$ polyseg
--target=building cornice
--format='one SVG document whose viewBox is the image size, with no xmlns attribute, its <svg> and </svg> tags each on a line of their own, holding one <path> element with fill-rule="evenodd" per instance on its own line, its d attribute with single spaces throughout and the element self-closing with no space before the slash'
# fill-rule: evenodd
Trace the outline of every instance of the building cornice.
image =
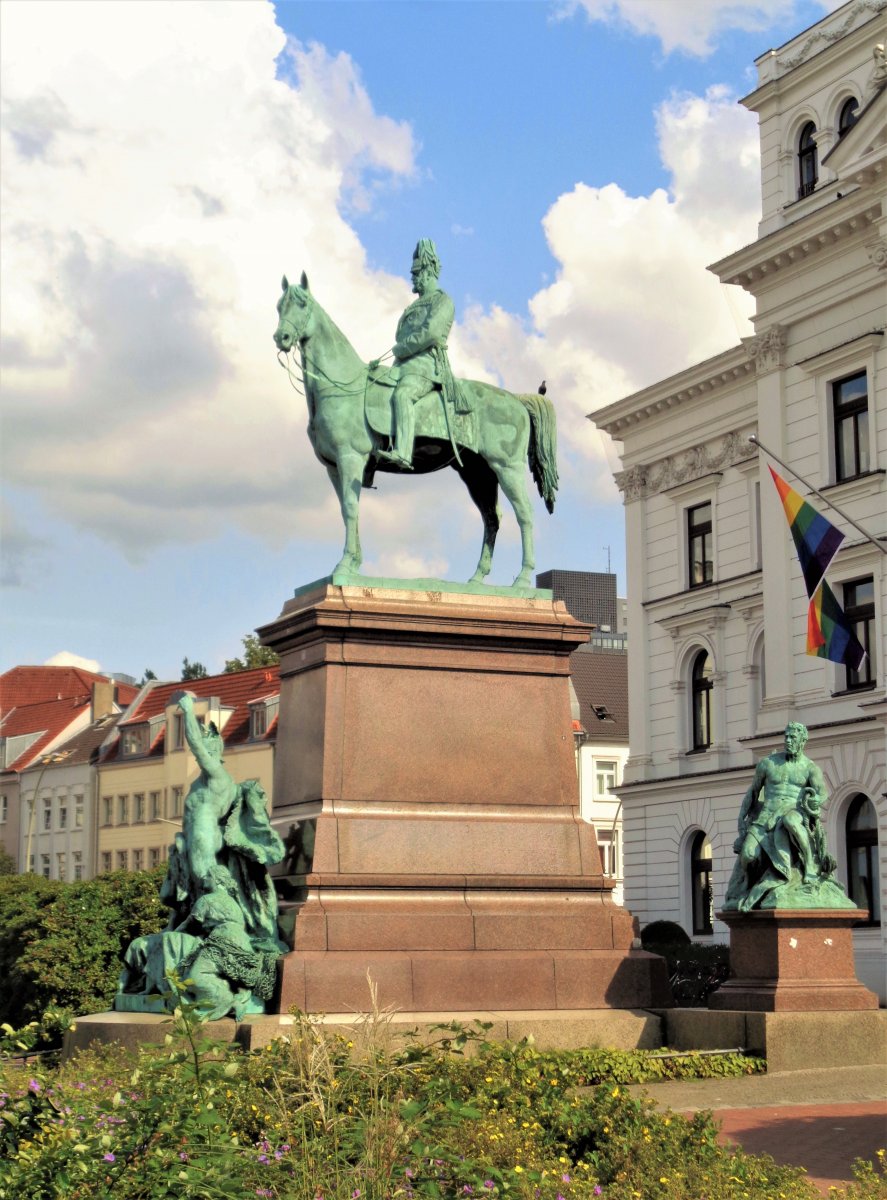
<svg viewBox="0 0 887 1200">
<path fill-rule="evenodd" d="M 870 234 L 872 226 L 882 218 L 884 203 L 860 191 L 843 197 L 837 192 L 838 182 L 827 186 L 835 192 L 835 200 L 824 208 L 820 208 L 709 266 L 709 270 L 726 283 L 740 286 L 754 294 L 765 280 L 769 283 L 773 276 L 797 266 L 854 235 Z"/>
<path fill-rule="evenodd" d="M 688 401 L 704 397 L 743 380 L 754 371 L 754 367 L 744 346 L 739 346 L 695 365 L 660 382 L 589 414 L 588 419 L 616 440 L 621 440 L 625 430 L 654 416 L 677 407 Z"/>
</svg>

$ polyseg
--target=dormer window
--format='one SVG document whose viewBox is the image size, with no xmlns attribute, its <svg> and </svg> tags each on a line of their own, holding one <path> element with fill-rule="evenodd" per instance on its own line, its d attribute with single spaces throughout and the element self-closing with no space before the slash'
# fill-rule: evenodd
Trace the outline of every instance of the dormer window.
<svg viewBox="0 0 887 1200">
<path fill-rule="evenodd" d="M 816 139 L 816 125 L 812 122 L 808 122 L 803 128 L 799 138 L 798 149 L 799 182 L 798 195 L 799 199 L 806 197 L 814 192 L 818 178 L 818 161 Z"/>
<path fill-rule="evenodd" d="M 279 704 L 279 696 L 275 695 L 250 702 L 250 737 L 255 740 L 263 738 L 271 727 L 278 714 Z"/>
<path fill-rule="evenodd" d="M 122 731 L 122 753 L 124 757 L 134 756 L 147 753 L 149 746 L 149 727 L 148 722 L 128 727 Z"/>
<path fill-rule="evenodd" d="M 838 129 L 838 135 L 840 139 L 854 126 L 858 118 L 859 104 L 855 98 L 851 97 L 843 104 L 839 114 Z"/>
</svg>

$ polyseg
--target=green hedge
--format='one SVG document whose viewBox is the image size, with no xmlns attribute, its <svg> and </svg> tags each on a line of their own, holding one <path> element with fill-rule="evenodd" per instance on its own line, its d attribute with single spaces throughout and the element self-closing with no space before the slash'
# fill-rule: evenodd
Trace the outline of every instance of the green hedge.
<svg viewBox="0 0 887 1200">
<path fill-rule="evenodd" d="M 0 877 L 0 1021 L 17 1027 L 42 1016 L 47 1008 L 62 1008 L 76 1015 L 108 1009 L 114 994 L 124 950 L 135 937 L 164 928 L 169 912 L 159 901 L 159 890 L 166 868 L 162 866 L 147 872 L 113 872 L 88 881 L 61 883 L 30 874 Z"/>
</svg>

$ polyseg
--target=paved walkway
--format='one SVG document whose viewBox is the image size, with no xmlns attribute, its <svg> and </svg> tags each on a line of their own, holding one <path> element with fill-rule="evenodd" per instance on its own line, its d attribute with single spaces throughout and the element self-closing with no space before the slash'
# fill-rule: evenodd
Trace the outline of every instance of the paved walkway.
<svg viewBox="0 0 887 1200">
<path fill-rule="evenodd" d="M 633 1087 L 634 1092 L 644 1091 L 656 1101 L 658 1107 L 685 1113 L 710 1108 L 721 1126 L 721 1141 L 739 1143 L 749 1153 L 768 1153 L 779 1163 L 806 1167 L 812 1183 L 826 1196 L 830 1187 L 843 1185 L 852 1179 L 851 1163 L 857 1158 L 874 1159 L 878 1149 L 887 1148 L 887 1065 L 779 1073 L 740 1078 L 666 1082 Z"/>
</svg>

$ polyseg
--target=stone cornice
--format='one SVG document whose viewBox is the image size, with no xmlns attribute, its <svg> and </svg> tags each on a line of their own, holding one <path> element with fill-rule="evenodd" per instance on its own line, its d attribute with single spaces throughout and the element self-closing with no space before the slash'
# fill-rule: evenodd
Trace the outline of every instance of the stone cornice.
<svg viewBox="0 0 887 1200">
<path fill-rule="evenodd" d="M 861 233 L 871 235 L 871 226 L 881 218 L 884 206 L 880 200 L 873 202 L 870 196 L 855 192 L 849 196 L 838 198 L 837 191 L 835 200 L 825 208 L 821 208 L 711 265 L 708 269 L 726 283 L 740 286 L 754 294 L 775 275 L 798 265 L 850 237 Z M 838 184 L 831 184 L 829 189 L 836 189 Z"/>
<path fill-rule="evenodd" d="M 614 477 L 626 503 L 664 492 L 682 484 L 714 474 L 738 462 L 747 460 L 750 455 L 749 430 L 734 430 L 720 438 L 704 444 L 697 445 L 647 464 L 638 464 L 624 471 L 616 473 Z"/>
<path fill-rule="evenodd" d="M 588 419 L 616 440 L 621 440 L 625 430 L 665 411 L 672 410 L 688 401 L 709 395 L 750 375 L 754 368 L 744 347 L 735 347 L 729 351 L 691 367 L 652 386 L 589 414 Z"/>
<path fill-rule="evenodd" d="M 842 21 L 831 24 L 827 19 L 818 23 L 814 30 L 798 45 L 796 39 L 786 47 L 786 52 L 777 54 L 777 60 L 781 71 L 792 70 L 798 66 L 845 36 L 855 28 L 860 28 L 887 7 L 887 0 L 858 0 L 857 4 L 853 5 Z"/>
</svg>

